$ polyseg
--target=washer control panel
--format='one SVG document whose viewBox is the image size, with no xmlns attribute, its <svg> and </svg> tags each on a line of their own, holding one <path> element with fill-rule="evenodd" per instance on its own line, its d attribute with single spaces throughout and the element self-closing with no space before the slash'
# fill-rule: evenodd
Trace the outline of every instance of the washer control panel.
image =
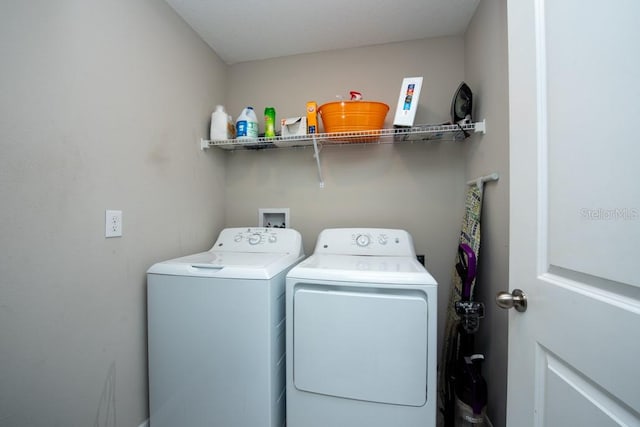
<svg viewBox="0 0 640 427">
<path fill-rule="evenodd" d="M 237 252 L 241 251 L 252 252 L 295 252 L 300 250 L 301 244 L 301 236 L 296 230 L 290 229 L 255 227 L 257 228 L 229 228 L 222 230 L 216 242 L 211 250 L 218 251 L 232 251 Z"/>
<path fill-rule="evenodd" d="M 363 248 L 368 247 L 372 245 L 379 245 L 384 246 L 388 244 L 401 244 L 401 237 L 396 235 L 391 240 L 388 233 L 382 232 L 372 234 L 367 232 L 360 233 L 354 234 L 352 236 L 356 245 Z"/>
<path fill-rule="evenodd" d="M 408 232 L 403 230 L 389 229 L 365 228 L 346 228 L 342 229 L 327 229 L 322 231 L 319 236 L 314 253 L 340 254 L 349 255 L 394 256 L 411 256 L 415 257 L 415 251 L 412 239 Z"/>
</svg>

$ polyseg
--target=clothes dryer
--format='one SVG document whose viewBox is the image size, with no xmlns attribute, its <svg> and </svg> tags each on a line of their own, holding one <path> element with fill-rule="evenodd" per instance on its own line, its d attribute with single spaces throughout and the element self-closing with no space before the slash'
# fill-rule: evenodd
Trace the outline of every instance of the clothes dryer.
<svg viewBox="0 0 640 427">
<path fill-rule="evenodd" d="M 320 233 L 313 255 L 295 266 L 287 275 L 286 283 L 287 363 L 287 427 L 386 427 L 390 426 L 417 427 L 436 426 L 437 283 L 417 260 L 411 236 L 405 230 L 353 228 L 349 229 L 327 229 Z"/>
<path fill-rule="evenodd" d="M 303 258 L 301 235 L 293 229 L 252 228 L 229 228 L 222 231 L 210 251 L 154 264 L 148 271 L 148 344 L 150 423 L 153 427 L 200 426 L 251 427 L 283 427 L 285 420 L 285 278 L 291 267 Z"/>
</svg>

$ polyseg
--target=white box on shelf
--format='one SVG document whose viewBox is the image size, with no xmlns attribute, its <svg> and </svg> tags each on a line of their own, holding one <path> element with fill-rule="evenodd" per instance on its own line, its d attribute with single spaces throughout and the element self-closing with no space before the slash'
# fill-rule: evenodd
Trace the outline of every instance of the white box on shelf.
<svg viewBox="0 0 640 427">
<path fill-rule="evenodd" d="M 423 80 L 423 77 L 408 77 L 403 79 L 394 120 L 393 124 L 396 126 L 413 126 Z"/>
<path fill-rule="evenodd" d="M 291 118 L 281 119 L 281 137 L 307 135 L 307 117 L 293 117 Z"/>
</svg>

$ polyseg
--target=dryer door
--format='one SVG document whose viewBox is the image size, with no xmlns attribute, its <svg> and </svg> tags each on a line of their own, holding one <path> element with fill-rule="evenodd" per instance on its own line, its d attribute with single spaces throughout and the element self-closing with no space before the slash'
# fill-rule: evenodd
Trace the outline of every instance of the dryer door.
<svg viewBox="0 0 640 427">
<path fill-rule="evenodd" d="M 427 372 L 428 308 L 427 294 L 412 290 L 344 288 L 304 285 L 294 289 L 293 366 L 294 385 L 297 389 L 336 397 L 399 405 L 420 406 L 426 404 Z"/>
</svg>

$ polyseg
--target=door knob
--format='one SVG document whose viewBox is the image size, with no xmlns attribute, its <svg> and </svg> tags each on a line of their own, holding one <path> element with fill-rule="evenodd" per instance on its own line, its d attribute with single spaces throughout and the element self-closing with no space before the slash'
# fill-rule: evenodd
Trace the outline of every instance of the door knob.
<svg viewBox="0 0 640 427">
<path fill-rule="evenodd" d="M 507 309 L 514 308 L 519 312 L 525 312 L 527 308 L 527 296 L 522 290 L 518 289 L 514 289 L 512 293 L 506 292 L 499 292 L 496 296 L 495 300 L 497 305 L 501 308 Z"/>
</svg>

